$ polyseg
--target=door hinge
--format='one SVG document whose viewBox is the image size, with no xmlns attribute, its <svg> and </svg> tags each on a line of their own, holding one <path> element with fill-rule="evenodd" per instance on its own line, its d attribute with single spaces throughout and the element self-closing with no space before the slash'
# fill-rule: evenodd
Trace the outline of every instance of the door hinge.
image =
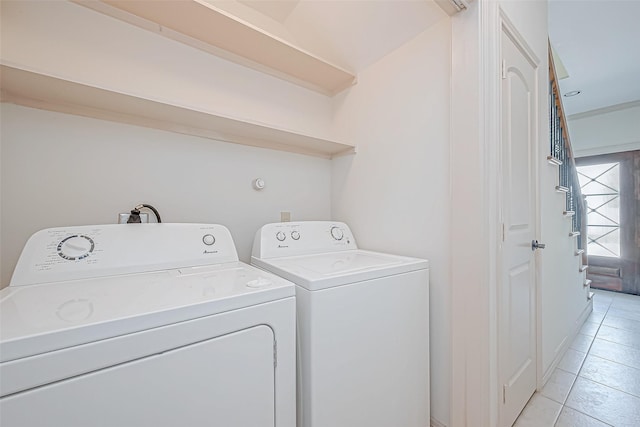
<svg viewBox="0 0 640 427">
<path fill-rule="evenodd" d="M 506 397 L 507 385 L 503 385 L 503 391 L 502 395 L 503 399 L 503 404 L 506 404 Z"/>
<path fill-rule="evenodd" d="M 501 226 L 501 236 L 502 242 L 504 242 L 506 238 L 506 228 L 505 223 L 502 223 Z"/>
<path fill-rule="evenodd" d="M 502 79 L 507 79 L 506 60 L 502 60 L 501 69 L 501 75 Z"/>
<path fill-rule="evenodd" d="M 277 341 L 274 340 L 273 347 L 273 351 L 274 365 L 274 369 L 277 368 Z"/>
</svg>

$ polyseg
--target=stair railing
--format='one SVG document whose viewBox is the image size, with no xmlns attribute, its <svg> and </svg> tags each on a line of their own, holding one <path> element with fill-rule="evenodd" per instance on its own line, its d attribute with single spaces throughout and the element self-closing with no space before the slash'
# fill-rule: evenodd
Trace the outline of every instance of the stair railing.
<svg viewBox="0 0 640 427">
<path fill-rule="evenodd" d="M 557 81 L 557 77 L 550 47 L 549 50 L 549 98 L 550 142 L 550 154 L 547 158 L 549 162 L 559 166 L 559 174 L 557 190 L 566 193 L 566 206 L 564 216 L 571 217 L 572 225 L 572 236 L 577 236 L 577 247 L 583 257 L 583 261 L 586 265 L 587 217 L 586 202 L 581 192 L 580 185 L 569 135 L 568 128 Z"/>
</svg>

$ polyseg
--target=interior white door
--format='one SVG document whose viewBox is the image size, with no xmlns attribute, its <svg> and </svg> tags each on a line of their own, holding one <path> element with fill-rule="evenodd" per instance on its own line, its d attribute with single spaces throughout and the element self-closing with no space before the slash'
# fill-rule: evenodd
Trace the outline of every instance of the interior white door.
<svg viewBox="0 0 640 427">
<path fill-rule="evenodd" d="M 531 246 L 535 235 L 535 179 L 534 156 L 537 112 L 536 95 L 536 66 L 522 50 L 503 29 L 502 36 L 502 55 L 503 63 L 502 86 L 502 138 L 501 143 L 502 163 L 501 184 L 503 235 L 501 250 L 501 277 L 499 291 L 498 317 L 499 333 L 499 372 L 502 389 L 502 404 L 500 410 L 500 426 L 511 426 L 534 392 L 536 385 L 536 349 L 535 258 Z"/>
</svg>

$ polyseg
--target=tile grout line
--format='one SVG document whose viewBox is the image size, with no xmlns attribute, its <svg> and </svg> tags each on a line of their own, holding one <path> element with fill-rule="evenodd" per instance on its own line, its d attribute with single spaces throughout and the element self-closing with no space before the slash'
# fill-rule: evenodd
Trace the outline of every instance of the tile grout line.
<svg viewBox="0 0 640 427">
<path fill-rule="evenodd" d="M 640 350 L 638 348 L 630 346 L 598 337 L 598 333 L 603 325 L 616 329 L 623 330 L 629 332 L 635 332 L 619 328 L 616 328 L 612 326 L 605 325 L 604 322 L 613 304 L 614 299 L 612 299 L 603 315 L 602 319 L 599 323 L 598 327 L 587 352 L 584 359 L 581 364 L 575 379 L 563 404 L 560 412 L 561 414 L 565 407 L 598 421 L 605 425 L 613 427 L 612 425 L 590 414 L 585 413 L 577 409 L 567 405 L 566 404 L 571 393 L 572 392 L 579 377 L 586 380 L 625 394 L 635 398 L 640 398 L 640 396 L 635 395 L 608 385 L 580 375 L 584 367 L 584 363 L 589 355 L 591 355 L 591 350 L 596 338 L 606 342 L 637 350 Z M 617 361 L 610 360 L 596 355 L 591 356 L 619 364 L 630 368 L 639 369 L 634 367 L 626 365 Z M 636 320 L 634 319 L 630 319 L 622 318 L 628 320 Z M 557 423 L 557 419 L 554 425 L 554 427 Z M 620 316 L 612 316 L 616 318 Z"/>
<path fill-rule="evenodd" d="M 573 390 L 582 370 L 584 363 L 589 355 L 594 342 L 608 312 L 613 302 L 613 299 L 607 306 L 606 310 L 600 322 L 598 322 L 598 327 L 586 353 L 584 358 L 581 363 L 575 378 L 563 402 L 557 417 L 556 418 L 553 425 L 555 427 L 565 407 L 567 407 L 575 411 L 604 423 L 604 422 L 588 414 L 583 413 L 571 407 L 566 405 L 570 395 Z M 580 334 L 579 330 L 577 334 Z"/>
<path fill-rule="evenodd" d="M 597 358 L 613 363 L 629 368 L 640 371 L 640 367 L 628 365 L 628 364 L 606 357 L 604 357 L 600 355 L 591 354 L 591 356 Z M 619 345 L 621 344 L 609 341 L 606 342 Z M 635 349 L 636 348 L 628 347 L 629 348 Z"/>
<path fill-rule="evenodd" d="M 607 384 L 602 383 L 593 379 L 585 377 L 581 377 L 582 379 L 587 380 L 607 388 L 620 392 L 640 400 L 640 396 L 630 393 Z M 577 409 L 569 407 L 572 409 L 577 410 Z"/>
<path fill-rule="evenodd" d="M 605 339 L 601 338 L 597 338 L 599 339 L 606 342 L 607 343 L 615 344 L 619 346 L 634 350 L 640 352 L 640 348 L 639 347 L 629 346 L 618 342 Z M 600 356 L 599 356 L 597 357 L 602 357 Z"/>
<path fill-rule="evenodd" d="M 558 427 L 559 420 L 564 411 L 569 410 L 581 417 L 585 417 L 599 423 L 603 426 L 614 426 L 589 413 L 582 411 L 590 408 L 577 409 L 567 404 L 569 398 L 576 390 L 576 383 L 579 378 L 583 381 L 588 381 L 638 400 L 639 396 L 581 375 L 583 371 L 586 360 L 591 356 L 602 361 L 612 362 L 624 367 L 640 371 L 640 367 L 632 366 L 608 358 L 613 356 L 602 356 L 591 353 L 596 339 L 600 340 L 600 345 L 608 352 L 610 345 L 620 346 L 630 350 L 640 351 L 639 347 L 626 344 L 600 337 L 599 333 L 603 326 L 633 334 L 639 331 L 604 324 L 609 315 L 613 318 L 617 318 L 632 322 L 640 322 L 639 318 L 631 318 L 620 315 L 620 311 L 634 312 L 634 308 L 629 304 L 620 308 L 617 303 L 628 299 L 618 298 L 617 293 L 596 290 L 594 302 L 598 301 L 598 297 L 605 299 L 602 303 L 598 302 L 598 309 L 604 308 L 604 310 L 590 313 L 590 315 L 600 319 L 599 321 L 585 319 L 585 321 L 598 324 L 593 336 L 582 333 L 582 328 L 577 331 L 575 339 L 580 335 L 584 335 L 590 337 L 590 342 L 585 352 L 575 348 L 568 347 L 576 352 L 583 353 L 584 357 L 578 365 L 577 374 L 556 366 L 555 370 L 575 376 L 562 402 L 553 398 L 540 393 L 541 397 L 560 406 L 559 411 L 552 421 L 554 426 Z M 639 298 L 630 301 L 640 300 L 640 295 L 632 295 Z"/>
</svg>

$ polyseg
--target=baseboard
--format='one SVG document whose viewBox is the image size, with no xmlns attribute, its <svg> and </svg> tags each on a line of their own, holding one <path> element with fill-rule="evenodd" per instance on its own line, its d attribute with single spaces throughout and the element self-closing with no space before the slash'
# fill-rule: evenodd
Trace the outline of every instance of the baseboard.
<svg viewBox="0 0 640 427">
<path fill-rule="evenodd" d="M 575 338 L 584 324 L 586 320 L 593 311 L 593 300 L 590 300 L 585 307 L 583 311 L 576 321 L 573 331 L 565 338 L 548 370 L 543 374 L 541 383 L 538 388 L 538 391 L 542 389 L 552 375 L 560 361 L 564 356 Z"/>
<path fill-rule="evenodd" d="M 430 427 L 447 427 L 446 425 L 440 422 L 432 417 L 431 416 L 430 423 Z"/>
</svg>

